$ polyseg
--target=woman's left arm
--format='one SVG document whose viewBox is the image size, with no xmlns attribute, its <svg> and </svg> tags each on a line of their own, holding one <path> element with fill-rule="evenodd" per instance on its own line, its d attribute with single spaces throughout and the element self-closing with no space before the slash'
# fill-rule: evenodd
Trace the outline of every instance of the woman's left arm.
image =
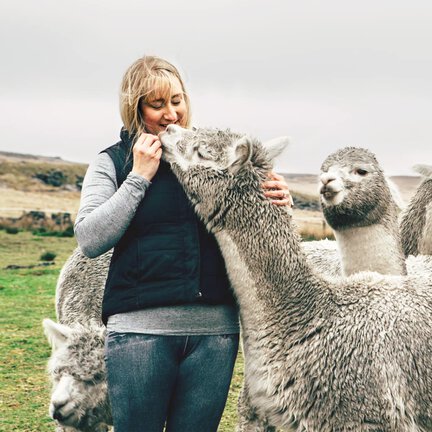
<svg viewBox="0 0 432 432">
<path fill-rule="evenodd" d="M 268 174 L 269 180 L 265 181 L 262 185 L 266 197 L 272 198 L 272 203 L 276 205 L 283 206 L 287 206 L 292 207 L 294 203 L 292 198 L 287 184 L 283 176 L 270 171 Z"/>
</svg>

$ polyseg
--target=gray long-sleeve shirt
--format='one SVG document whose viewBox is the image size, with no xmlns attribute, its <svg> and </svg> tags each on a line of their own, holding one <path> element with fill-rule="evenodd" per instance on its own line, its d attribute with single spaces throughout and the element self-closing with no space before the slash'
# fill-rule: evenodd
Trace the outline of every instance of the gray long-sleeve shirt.
<svg viewBox="0 0 432 432">
<path fill-rule="evenodd" d="M 119 188 L 117 186 L 115 166 L 109 155 L 105 153 L 100 153 L 88 169 L 83 184 L 80 207 L 75 223 L 75 233 L 78 243 L 84 254 L 90 257 L 98 256 L 115 246 L 126 230 L 140 202 L 144 199 L 147 188 L 151 187 L 151 183 L 141 176 L 131 172 Z M 109 331 L 173 335 L 220 334 L 238 333 L 239 329 L 237 311 L 235 307 L 226 305 L 210 305 L 192 304 L 151 308 L 113 315 L 109 317 L 107 327 Z"/>
</svg>

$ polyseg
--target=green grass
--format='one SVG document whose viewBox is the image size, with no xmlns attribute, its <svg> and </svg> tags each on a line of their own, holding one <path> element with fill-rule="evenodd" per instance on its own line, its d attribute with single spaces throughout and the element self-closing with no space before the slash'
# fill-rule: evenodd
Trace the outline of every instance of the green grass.
<svg viewBox="0 0 432 432">
<path fill-rule="evenodd" d="M 47 414 L 49 401 L 50 387 L 45 370 L 50 353 L 50 349 L 42 331 L 41 322 L 44 317 L 55 318 L 55 308 L 54 299 L 56 282 L 61 266 L 74 248 L 76 244 L 74 238 L 36 237 L 25 231 L 14 235 L 0 231 L 0 406 L 0 431 L 11 432 L 46 432 L 54 430 L 54 424 Z M 224 432 L 231 432 L 235 430 L 237 397 L 241 386 L 243 375 L 243 364 L 241 355 L 239 355 L 228 401 L 219 431 Z M 12 264 L 24 266 L 38 264 L 40 255 L 48 250 L 57 254 L 54 266 L 36 267 L 32 269 L 6 270 L 5 267 Z"/>
</svg>

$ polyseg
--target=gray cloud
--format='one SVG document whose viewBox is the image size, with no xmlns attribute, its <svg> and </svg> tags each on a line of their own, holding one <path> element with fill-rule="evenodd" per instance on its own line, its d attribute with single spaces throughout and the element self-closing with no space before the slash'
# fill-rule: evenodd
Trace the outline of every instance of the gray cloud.
<svg viewBox="0 0 432 432">
<path fill-rule="evenodd" d="M 241 130 L 264 139 L 283 134 L 292 135 L 294 145 L 279 164 L 283 170 L 316 172 L 321 162 L 330 151 L 345 145 L 364 145 L 376 153 L 388 171 L 408 173 L 411 165 L 418 162 L 432 163 L 430 120 L 432 93 L 432 55 L 430 49 L 432 8 L 428 2 L 415 0 L 408 5 L 402 0 L 377 2 L 315 1 L 233 1 L 204 2 L 193 0 L 180 3 L 169 0 L 162 3 L 135 1 L 66 1 L 40 0 L 36 2 L 5 1 L 1 3 L 0 24 L 1 48 L 0 89 L 3 96 L 0 102 L 0 124 L 3 138 L 0 149 L 62 156 L 67 159 L 90 161 L 99 150 L 115 141 L 121 124 L 118 112 L 117 93 L 122 74 L 129 64 L 143 54 L 156 54 L 175 62 L 183 72 L 192 98 L 195 123 Z"/>
</svg>

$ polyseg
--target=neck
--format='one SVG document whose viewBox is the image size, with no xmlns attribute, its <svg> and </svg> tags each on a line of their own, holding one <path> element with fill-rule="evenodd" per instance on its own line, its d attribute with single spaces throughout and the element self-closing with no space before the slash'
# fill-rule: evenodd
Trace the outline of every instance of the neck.
<svg viewBox="0 0 432 432">
<path fill-rule="evenodd" d="M 340 253 L 342 264 L 342 271 L 344 276 L 348 276 L 361 271 L 374 271 L 382 274 L 397 275 L 401 275 L 406 274 L 406 268 L 399 235 L 397 227 L 381 224 L 376 224 L 367 226 L 350 228 L 341 230 L 335 230 L 335 235 Z"/>
<path fill-rule="evenodd" d="M 284 329 L 286 335 L 292 329 L 302 327 L 304 332 L 307 332 L 307 322 L 313 320 L 316 300 L 325 291 L 316 287 L 321 284 L 307 264 L 290 216 L 286 210 L 271 204 L 269 200 L 252 193 L 248 197 L 243 190 L 241 195 L 227 197 L 227 202 L 241 202 L 241 205 L 232 206 L 224 215 L 223 226 L 216 234 L 236 296 L 240 305 L 242 324 L 247 330 L 265 331 L 265 328 L 275 328 L 275 320 L 279 321 L 276 325 Z M 307 297 L 308 301 L 301 301 L 302 297 Z M 236 194 L 232 190 L 229 194 Z"/>
</svg>

